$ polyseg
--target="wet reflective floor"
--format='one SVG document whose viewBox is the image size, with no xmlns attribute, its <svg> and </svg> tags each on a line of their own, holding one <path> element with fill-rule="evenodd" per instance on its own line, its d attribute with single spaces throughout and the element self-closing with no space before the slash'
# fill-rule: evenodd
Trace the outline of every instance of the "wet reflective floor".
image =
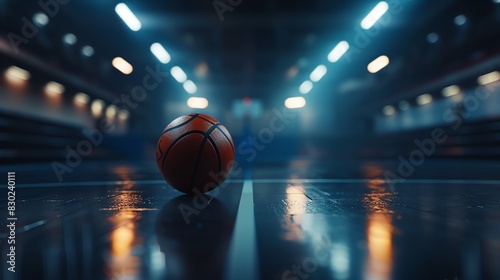
<svg viewBox="0 0 500 280">
<path fill-rule="evenodd" d="M 395 162 L 329 162 L 294 161 L 256 165 L 234 175 L 225 185 L 203 197 L 185 196 L 171 188 L 163 181 L 153 164 L 86 163 L 67 174 L 62 182 L 58 182 L 49 164 L 24 165 L 0 169 L 7 178 L 7 171 L 16 171 L 15 248 L 15 273 L 9 271 L 10 232 L 6 226 L 0 227 L 1 279 L 306 279 L 500 279 L 500 166 L 493 162 L 466 161 L 462 162 L 429 161 L 406 176 Z M 7 225 L 7 188 L 3 184 L 0 199 L 0 219 Z"/>
</svg>

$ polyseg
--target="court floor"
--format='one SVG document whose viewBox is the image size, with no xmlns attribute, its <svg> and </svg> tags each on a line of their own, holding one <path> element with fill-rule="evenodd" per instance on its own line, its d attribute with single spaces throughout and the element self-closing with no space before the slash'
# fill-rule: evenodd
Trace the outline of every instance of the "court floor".
<svg viewBox="0 0 500 280">
<path fill-rule="evenodd" d="M 58 182 L 49 164 L 20 165 L 0 168 L 6 178 L 8 171 L 16 171 L 15 208 L 15 274 L 8 271 L 9 238 L 10 232 L 4 225 L 0 229 L 2 279 L 306 279 L 500 279 L 500 164 L 486 161 L 428 161 L 406 175 L 395 162 L 355 161 L 318 162 L 305 160 L 287 161 L 250 165 L 235 174 L 220 188 L 203 197 L 184 196 L 166 185 L 153 165 L 104 162 L 85 162 Z M 1 188 L 0 204 L 1 221 L 7 221 L 7 188 Z"/>
</svg>

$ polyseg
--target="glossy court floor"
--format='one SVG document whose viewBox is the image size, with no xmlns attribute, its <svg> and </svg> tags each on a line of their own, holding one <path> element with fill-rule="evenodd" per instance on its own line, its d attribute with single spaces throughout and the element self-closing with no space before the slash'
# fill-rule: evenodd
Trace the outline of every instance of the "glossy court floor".
<svg viewBox="0 0 500 280">
<path fill-rule="evenodd" d="M 428 161 L 409 176 L 388 182 L 385 174 L 398 174 L 398 163 L 349 161 L 322 163 L 304 160 L 255 165 L 233 175 L 225 186 L 203 199 L 183 195 L 168 187 L 152 164 L 84 163 L 58 183 L 49 164 L 23 165 L 1 168 L 2 172 L 16 171 L 16 227 L 16 273 L 7 272 L 7 231 L 4 226 L 0 229 L 1 241 L 2 279 L 318 279 L 500 279 L 500 165 L 494 162 L 480 161 Z M 5 222 L 7 190 L 2 187 L 0 212 Z"/>
</svg>

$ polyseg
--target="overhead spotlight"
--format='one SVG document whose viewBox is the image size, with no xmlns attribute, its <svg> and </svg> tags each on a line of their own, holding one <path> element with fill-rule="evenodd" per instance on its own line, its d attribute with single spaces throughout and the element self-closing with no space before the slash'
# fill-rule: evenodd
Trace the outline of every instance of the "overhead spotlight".
<svg viewBox="0 0 500 280">
<path fill-rule="evenodd" d="M 84 105 L 88 103 L 90 99 L 88 95 L 84 93 L 80 92 L 76 94 L 74 98 L 74 103 L 78 105 Z"/>
<path fill-rule="evenodd" d="M 451 85 L 443 89 L 442 92 L 441 92 L 444 97 L 450 97 L 459 94 L 460 92 L 461 91 L 459 86 L 455 85 Z"/>
<path fill-rule="evenodd" d="M 74 34 L 70 33 L 63 35 L 63 42 L 65 42 L 67 44 L 72 45 L 76 44 L 77 40 L 77 38 Z"/>
<path fill-rule="evenodd" d="M 310 77 L 311 81 L 316 82 L 317 82 L 322 79 L 327 72 L 327 67 L 324 65 L 320 65 L 316 67 L 310 75 Z"/>
<path fill-rule="evenodd" d="M 197 89 L 197 87 L 194 82 L 193 82 L 190 80 L 186 80 L 183 84 L 184 89 L 190 94 L 192 94 L 196 93 Z"/>
<path fill-rule="evenodd" d="M 369 72 L 373 74 L 378 72 L 384 68 L 388 65 L 389 65 L 390 61 L 388 57 L 384 55 L 382 55 L 377 58 L 370 63 L 368 64 L 367 68 Z"/>
<path fill-rule="evenodd" d="M 433 44 L 437 42 L 438 42 L 439 39 L 439 35 L 437 33 L 433 32 L 431 33 L 429 33 L 426 38 L 429 43 Z"/>
<path fill-rule="evenodd" d="M 389 7 L 388 3 L 384 1 L 380 2 L 379 2 L 361 22 L 361 27 L 366 30 L 371 28 L 384 14 L 388 11 Z"/>
<path fill-rule="evenodd" d="M 122 3 L 116 4 L 115 11 L 119 16 L 132 31 L 136 31 L 140 30 L 142 26 L 140 21 L 139 20 L 129 8 L 126 4 Z"/>
<path fill-rule="evenodd" d="M 287 108 L 290 109 L 296 109 L 304 107 L 306 104 L 306 102 L 305 98 L 301 97 L 289 97 L 291 98 L 287 98 L 284 103 Z"/>
<path fill-rule="evenodd" d="M 86 45 L 88 46 L 84 46 L 81 51 L 84 56 L 89 57 L 93 56 L 94 55 L 94 51 L 93 47 Z"/>
<path fill-rule="evenodd" d="M 302 94 L 306 94 L 310 92 L 311 91 L 313 87 L 313 83 L 311 81 L 307 80 L 308 81 L 305 81 L 300 85 L 299 90 Z"/>
<path fill-rule="evenodd" d="M 500 73 L 499 71 L 495 71 L 478 77 L 477 81 L 479 85 L 485 86 L 485 85 L 499 81 L 500 81 Z"/>
<path fill-rule="evenodd" d="M 48 24 L 49 22 L 49 18 L 46 14 L 39 12 L 38 12 L 33 15 L 33 20 L 34 24 L 38 26 L 38 27 L 42 27 Z"/>
<path fill-rule="evenodd" d="M 187 100 L 187 105 L 191 108 L 200 109 L 204 109 L 208 107 L 208 101 L 206 98 L 196 97 L 192 97 Z"/>
<path fill-rule="evenodd" d="M 91 105 L 91 111 L 93 116 L 96 117 L 100 117 L 104 108 L 105 104 L 103 100 L 97 99 L 93 101 Z"/>
<path fill-rule="evenodd" d="M 432 95 L 428 94 L 423 94 L 419 96 L 418 96 L 416 100 L 417 104 L 421 105 L 425 105 L 431 103 L 433 100 Z"/>
<path fill-rule="evenodd" d="M 394 107 L 395 106 L 389 105 L 388 105 L 384 107 L 382 111 L 384 115 L 389 116 L 394 115 L 396 111 Z"/>
<path fill-rule="evenodd" d="M 119 110 L 118 114 L 118 118 L 121 120 L 127 120 L 129 116 L 129 111 L 125 109 L 120 109 L 122 110 Z"/>
<path fill-rule="evenodd" d="M 170 62 L 171 58 L 170 54 L 169 54 L 163 46 L 159 43 L 155 43 L 151 45 L 150 50 L 161 63 L 166 64 Z"/>
<path fill-rule="evenodd" d="M 402 101 L 400 101 L 398 105 L 399 109 L 402 111 L 407 111 L 410 107 L 410 106 L 409 102 L 408 102 L 404 100 Z"/>
<path fill-rule="evenodd" d="M 182 83 L 183 83 L 187 80 L 187 76 L 185 72 L 179 67 L 177 66 L 173 66 L 175 67 L 172 67 L 170 72 L 171 74 L 177 82 Z"/>
<path fill-rule="evenodd" d="M 52 96 L 56 96 L 60 95 L 64 92 L 65 88 L 62 84 L 52 81 L 50 82 L 48 82 L 44 88 L 45 93 Z"/>
<path fill-rule="evenodd" d="M 349 47 L 349 43 L 346 41 L 340 41 L 329 54 L 328 57 L 328 59 L 331 63 L 335 63 L 336 62 L 348 51 Z"/>
<path fill-rule="evenodd" d="M 492 0 L 493 3 L 500 4 L 500 0 Z"/>
<path fill-rule="evenodd" d="M 121 57 L 115 57 L 112 62 L 112 65 L 118 70 L 124 74 L 127 75 L 133 72 L 133 67 L 131 64 Z"/>
<path fill-rule="evenodd" d="M 31 76 L 30 72 L 29 72 L 26 70 L 16 66 L 11 66 L 6 70 L 5 74 L 10 77 L 13 78 L 25 81 L 29 80 Z"/>
<path fill-rule="evenodd" d="M 463 15 L 459 15 L 455 17 L 454 20 L 455 25 L 460 26 L 464 25 L 467 21 L 467 17 Z"/>
</svg>

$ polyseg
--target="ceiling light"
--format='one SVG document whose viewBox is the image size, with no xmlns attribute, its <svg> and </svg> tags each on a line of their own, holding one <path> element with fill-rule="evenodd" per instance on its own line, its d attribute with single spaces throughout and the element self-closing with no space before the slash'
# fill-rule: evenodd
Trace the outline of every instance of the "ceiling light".
<svg viewBox="0 0 500 280">
<path fill-rule="evenodd" d="M 185 72 L 179 67 L 177 66 L 173 66 L 175 67 L 172 67 L 170 72 L 171 74 L 177 82 L 182 83 L 183 83 L 187 80 L 187 76 Z"/>
<path fill-rule="evenodd" d="M 131 64 L 129 63 L 124 59 L 120 57 L 115 57 L 112 62 L 112 65 L 118 70 L 124 74 L 127 75 L 133 72 L 133 68 Z"/>
<path fill-rule="evenodd" d="M 184 90 L 185 89 L 189 94 L 193 94 L 196 93 L 197 89 L 197 87 L 193 81 L 189 80 L 188 80 L 183 83 Z"/>
<path fill-rule="evenodd" d="M 346 41 L 340 41 L 329 54 L 328 56 L 328 60 L 333 63 L 338 61 L 347 51 L 349 48 L 349 43 Z"/>
<path fill-rule="evenodd" d="M 382 1 L 377 4 L 372 10 L 361 22 L 361 27 L 366 30 L 371 28 L 388 10 L 389 8 L 388 2 Z"/>
<path fill-rule="evenodd" d="M 306 94 L 310 92 L 311 91 L 313 87 L 313 83 L 311 81 L 307 80 L 308 81 L 305 81 L 300 85 L 299 90 L 302 94 Z"/>
<path fill-rule="evenodd" d="M 384 68 L 388 65 L 389 65 L 390 61 L 388 57 L 384 55 L 382 55 L 377 58 L 370 63 L 368 64 L 367 68 L 369 72 L 373 74 L 378 72 Z"/>
<path fill-rule="evenodd" d="M 425 105 L 431 103 L 433 99 L 431 95 L 429 94 L 423 94 L 419 96 L 418 96 L 416 100 L 417 104 L 421 105 Z"/>
<path fill-rule="evenodd" d="M 208 104 L 208 100 L 206 98 L 196 97 L 192 97 L 187 100 L 187 105 L 191 108 L 199 109 L 203 109 L 207 108 Z"/>
<path fill-rule="evenodd" d="M 322 79 L 327 72 L 327 67 L 324 65 L 320 65 L 316 67 L 310 75 L 310 77 L 311 81 L 316 82 L 317 82 Z"/>
<path fill-rule="evenodd" d="M 284 103 L 287 108 L 291 109 L 295 109 L 304 107 L 306 105 L 306 101 L 305 98 L 301 97 L 289 97 L 291 98 L 287 98 Z"/>
<path fill-rule="evenodd" d="M 119 16 L 126 24 L 132 31 L 137 31 L 141 29 L 141 23 L 131 10 L 129 8 L 126 4 L 122 3 L 116 4 L 115 11 Z"/>
<path fill-rule="evenodd" d="M 151 45 L 150 50 L 161 63 L 166 64 L 170 62 L 171 58 L 171 56 L 170 55 L 162 45 L 158 43 L 155 43 Z"/>
</svg>

